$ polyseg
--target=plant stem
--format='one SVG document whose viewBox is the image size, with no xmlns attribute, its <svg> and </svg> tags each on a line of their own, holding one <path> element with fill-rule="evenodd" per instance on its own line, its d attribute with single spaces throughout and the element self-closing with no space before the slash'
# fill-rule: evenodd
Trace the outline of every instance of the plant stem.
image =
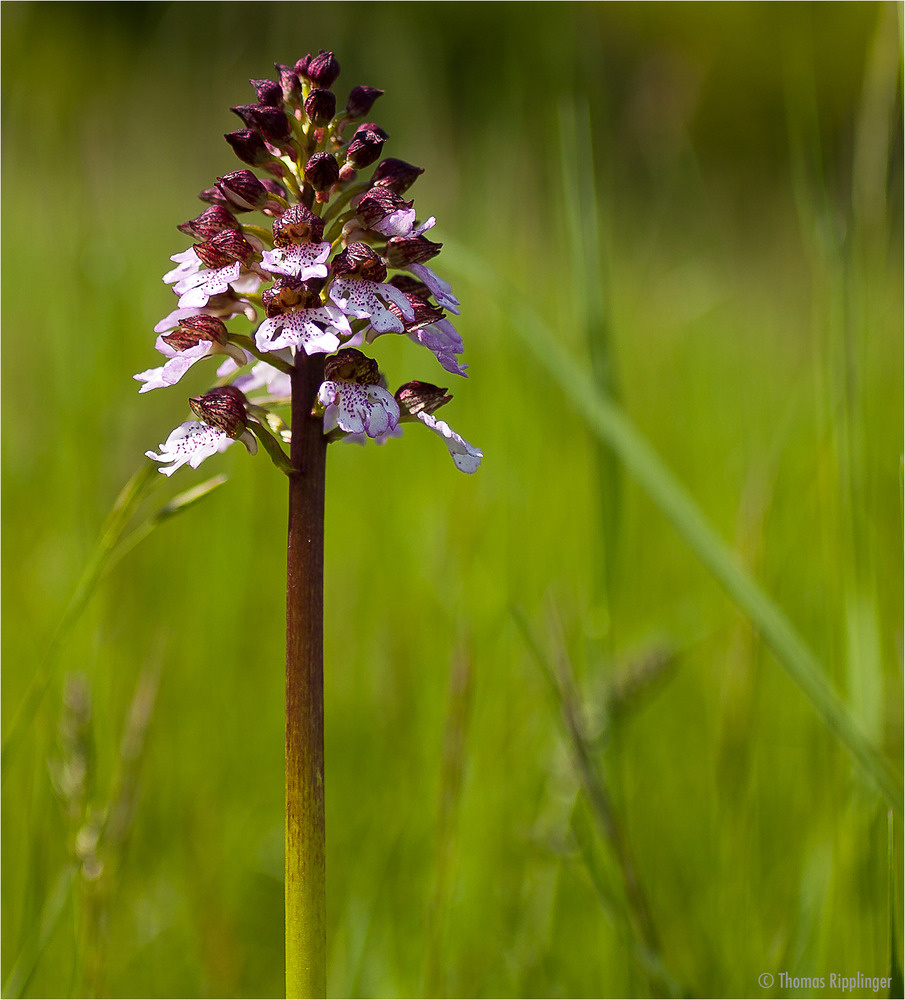
<svg viewBox="0 0 905 1000">
<path fill-rule="evenodd" d="M 323 355 L 308 356 L 302 351 L 297 353 L 292 381 L 292 429 L 291 460 L 294 471 L 289 475 L 289 517 L 287 569 L 286 748 L 285 958 L 287 998 L 317 998 L 326 996 L 324 761 L 323 736 L 323 558 L 326 443 L 321 420 L 310 417 L 315 395 L 323 377 Z"/>
</svg>

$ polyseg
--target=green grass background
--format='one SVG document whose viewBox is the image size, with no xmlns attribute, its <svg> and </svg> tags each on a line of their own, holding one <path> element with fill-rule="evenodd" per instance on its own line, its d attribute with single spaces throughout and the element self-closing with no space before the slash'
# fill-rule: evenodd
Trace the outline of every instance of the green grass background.
<svg viewBox="0 0 905 1000">
<path fill-rule="evenodd" d="M 227 107 L 252 100 L 246 81 L 322 46 L 338 53 L 340 99 L 359 82 L 387 89 L 372 115 L 392 134 L 385 151 L 427 168 L 410 195 L 450 248 L 436 269 L 455 282 L 470 373 L 442 415 L 487 456 L 477 476 L 459 475 L 436 438 L 412 429 L 385 447 L 329 449 L 325 590 L 329 989 L 334 996 L 612 997 L 657 992 L 637 961 L 614 853 L 581 792 L 568 732 L 526 635 L 575 674 L 595 764 L 629 846 L 657 934 L 658 958 L 681 993 L 694 996 L 837 995 L 832 989 L 782 989 L 777 976 L 889 975 L 891 911 L 900 934 L 901 815 L 889 864 L 887 805 L 857 771 L 744 616 L 581 418 L 581 408 L 513 328 L 515 309 L 528 310 L 627 412 L 811 647 L 864 733 L 902 769 L 901 415 L 902 203 L 900 8 L 894 4 L 500 3 L 3 3 L 3 723 L 8 732 L 119 489 L 211 377 L 199 364 L 177 389 L 139 397 L 132 374 L 154 364 L 152 325 L 172 307 L 161 276 L 187 241 L 174 227 L 199 211 L 195 193 L 238 164 L 220 136 L 238 125 Z M 3 795 L 3 978 L 10 996 L 279 997 L 282 987 L 283 631 L 286 490 L 277 470 L 237 448 L 161 485 L 147 509 L 221 471 L 230 481 L 195 508 L 165 523 L 111 571 L 65 642 L 48 689 L 6 765 Z M 50 778 L 57 762 L 75 759 L 60 734 L 65 685 L 75 679 L 90 696 L 88 803 L 61 803 Z M 73 862 L 79 831 L 124 785 L 132 809 L 90 866 Z M 392 385 L 416 378 L 448 384 L 428 352 L 386 336 L 375 347 Z M 121 745 L 139 678 L 160 687 L 136 758 Z"/>
</svg>

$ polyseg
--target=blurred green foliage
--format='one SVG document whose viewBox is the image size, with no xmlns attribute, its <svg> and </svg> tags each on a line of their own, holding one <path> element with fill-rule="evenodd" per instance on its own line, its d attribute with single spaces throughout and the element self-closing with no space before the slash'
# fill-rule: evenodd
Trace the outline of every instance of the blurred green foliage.
<svg viewBox="0 0 905 1000">
<path fill-rule="evenodd" d="M 4 3 L 3 12 L 4 569 L 3 722 L 9 728 L 121 484 L 187 412 L 184 397 L 208 386 L 199 364 L 176 390 L 139 397 L 130 375 L 154 363 L 152 326 L 172 305 L 160 277 L 186 242 L 174 226 L 198 212 L 194 194 L 237 163 L 219 135 L 238 126 L 228 107 L 251 99 L 245 81 L 316 48 L 334 48 L 343 67 L 338 94 L 361 82 L 387 89 L 373 114 L 392 136 L 386 151 L 427 168 L 412 192 L 422 215 L 437 214 L 436 238 L 486 258 L 577 358 L 609 364 L 602 387 L 615 394 L 752 572 L 805 636 L 866 733 L 898 763 L 902 755 L 901 411 L 902 126 L 898 6 L 872 3 L 484 3 Z M 593 763 L 628 845 L 669 979 L 691 996 L 754 995 L 758 975 L 889 974 L 887 814 L 740 613 L 582 423 L 568 396 L 506 326 L 507 298 L 491 281 L 457 281 L 470 372 L 444 416 L 487 456 L 476 477 L 458 475 L 437 440 L 414 429 L 384 448 L 331 447 L 328 472 L 326 659 L 329 981 L 333 996 L 636 996 L 660 989 L 637 959 L 637 930 L 620 889 L 618 855 L 587 801 L 570 734 L 513 609 L 545 652 L 573 674 Z M 3 781 L 3 978 L 31 996 L 280 996 L 282 984 L 284 482 L 270 464 L 235 450 L 160 486 L 154 505 L 222 470 L 231 482 L 155 532 L 112 570 L 73 632 Z M 581 194 L 603 250 L 590 274 L 575 246 L 573 164 L 595 177 L 596 214 Z M 409 342 L 381 337 L 377 350 L 391 382 L 439 378 L 434 360 Z M 86 832 L 112 803 L 118 826 L 95 846 Z M 591 151 L 562 143 L 585 114 L 591 123 Z"/>
</svg>

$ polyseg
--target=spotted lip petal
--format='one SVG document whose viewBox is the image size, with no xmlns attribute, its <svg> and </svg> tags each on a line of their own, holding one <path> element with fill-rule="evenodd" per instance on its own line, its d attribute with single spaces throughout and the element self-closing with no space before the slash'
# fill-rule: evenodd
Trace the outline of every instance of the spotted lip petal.
<svg viewBox="0 0 905 1000">
<path fill-rule="evenodd" d="M 339 335 L 351 335 L 351 329 L 344 315 L 336 306 L 330 304 L 324 307 L 294 311 L 265 319 L 258 328 L 255 335 L 256 345 L 260 351 L 270 352 L 290 347 L 297 348 L 302 347 L 307 354 L 322 353 L 331 353 L 340 347 Z"/>
<path fill-rule="evenodd" d="M 225 292 L 230 287 L 230 282 L 238 279 L 241 271 L 241 263 L 237 261 L 232 264 L 215 270 L 202 270 L 195 273 L 176 284 L 173 289 L 180 295 L 178 304 L 180 308 L 203 307 L 212 295 Z"/>
<path fill-rule="evenodd" d="M 169 354 L 169 359 L 163 366 L 145 371 L 134 376 L 135 379 L 144 383 L 138 392 L 143 393 L 156 388 L 166 387 L 176 384 L 194 363 L 204 357 L 208 356 L 216 345 L 211 341 L 203 341 L 196 345 L 181 352 L 176 352 L 158 338 L 159 350 L 165 354 Z"/>
<path fill-rule="evenodd" d="M 444 440 L 455 464 L 460 471 L 469 474 L 476 472 L 481 463 L 483 452 L 470 444 L 454 431 L 443 421 L 426 412 L 421 412 L 416 415 L 421 422 Z"/>
<path fill-rule="evenodd" d="M 335 424 L 346 433 L 361 434 L 374 438 L 384 435 L 397 427 L 400 413 L 398 404 L 388 391 L 377 385 L 362 385 L 351 382 L 326 380 L 321 386 L 318 393 L 318 401 L 329 411 L 332 406 L 336 410 L 325 415 L 325 426 L 335 420 Z"/>
<path fill-rule="evenodd" d="M 349 317 L 370 319 L 373 329 L 381 333 L 392 332 L 403 333 L 404 329 L 402 320 L 384 306 L 380 299 L 395 303 L 407 321 L 414 319 L 414 309 L 401 291 L 391 284 L 380 283 L 350 276 L 340 276 L 333 279 L 328 296 Z"/>
<path fill-rule="evenodd" d="M 171 462 L 171 465 L 162 466 L 159 471 L 169 477 L 178 469 L 188 463 L 194 470 L 208 457 L 223 451 L 232 444 L 233 440 L 223 431 L 198 421 L 189 421 L 182 424 L 171 432 L 166 441 L 160 445 L 160 455 L 150 450 L 145 453 L 147 457 L 162 463 Z"/>
<path fill-rule="evenodd" d="M 327 242 L 278 247 L 271 251 L 265 251 L 262 256 L 262 266 L 264 270 L 299 278 L 303 282 L 313 278 L 322 278 L 327 276 L 328 268 L 325 262 L 331 250 L 331 244 Z"/>
</svg>

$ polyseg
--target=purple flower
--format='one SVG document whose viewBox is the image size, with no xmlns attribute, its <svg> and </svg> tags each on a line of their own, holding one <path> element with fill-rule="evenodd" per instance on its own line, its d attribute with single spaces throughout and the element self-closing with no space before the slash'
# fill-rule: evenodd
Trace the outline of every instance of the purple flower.
<svg viewBox="0 0 905 1000">
<path fill-rule="evenodd" d="M 145 453 L 147 457 L 159 462 L 172 464 L 159 468 L 161 473 L 170 476 L 179 468 L 186 464 L 195 469 L 207 458 L 219 452 L 224 451 L 236 440 L 220 429 L 198 421 L 187 421 L 172 431 L 165 442 L 160 445 L 160 454 L 150 451 Z M 257 449 L 257 442 L 247 430 L 239 438 L 253 455 Z"/>
<path fill-rule="evenodd" d="M 381 298 L 388 302 L 393 302 L 406 318 L 414 318 L 414 312 L 404 294 L 392 285 L 344 275 L 334 278 L 329 290 L 329 296 L 346 315 L 356 318 L 369 318 L 373 328 L 379 333 L 394 332 L 404 332 L 403 322 L 381 302 Z"/>
<path fill-rule="evenodd" d="M 180 296 L 178 304 L 180 308 L 203 308 L 212 296 L 224 293 L 231 289 L 240 294 L 256 291 L 260 284 L 260 275 L 244 268 L 241 262 L 237 260 L 214 269 L 205 268 L 193 246 L 185 251 L 169 258 L 179 264 L 164 276 L 164 283 L 173 284 L 176 293 Z"/>
<path fill-rule="evenodd" d="M 170 359 L 161 367 L 146 370 L 133 376 L 137 380 L 145 384 L 138 390 L 142 393 L 157 388 L 175 385 L 195 362 L 215 351 L 218 345 L 211 341 L 203 341 L 183 351 L 178 352 L 169 347 L 158 337 L 155 348 Z"/>
<path fill-rule="evenodd" d="M 351 335 L 352 331 L 343 313 L 335 306 L 329 305 L 287 312 L 264 320 L 255 332 L 255 341 L 259 350 L 268 352 L 290 347 L 297 349 L 302 347 L 307 354 L 322 353 L 331 353 L 340 347 L 339 335 Z"/>
<path fill-rule="evenodd" d="M 420 329 L 407 331 L 409 337 L 416 342 L 428 348 L 437 358 L 442 367 L 449 372 L 467 377 L 466 372 L 468 366 L 459 364 L 457 357 L 464 350 L 463 341 L 448 319 L 443 318 L 435 323 Z"/>
<path fill-rule="evenodd" d="M 409 270 L 419 278 L 429 289 L 439 306 L 457 314 L 459 313 L 459 301 L 452 293 L 451 285 L 442 279 L 433 270 L 422 264 L 414 263 L 409 266 Z"/>
<path fill-rule="evenodd" d="M 318 400 L 325 408 L 324 423 L 325 433 L 337 426 L 343 431 L 350 434 L 365 434 L 372 438 L 383 436 L 397 427 L 400 414 L 399 405 L 390 393 L 379 385 L 366 385 L 346 381 L 328 380 L 322 383 L 318 393 Z"/>
<path fill-rule="evenodd" d="M 304 282 L 295 277 L 281 276 L 263 294 L 262 299 L 267 318 L 260 325 L 255 336 L 257 348 L 262 351 L 282 350 L 288 347 L 304 349 L 306 353 L 331 353 L 340 347 L 340 336 L 348 337 L 353 333 L 345 316 L 334 304 L 322 304 L 320 292 L 323 282 L 317 278 Z"/>
<path fill-rule="evenodd" d="M 292 244 L 263 252 L 262 268 L 270 272 L 296 277 L 303 281 L 313 278 L 326 278 L 329 269 L 325 263 L 331 249 L 331 244 L 327 242 L 322 243 Z"/>
<path fill-rule="evenodd" d="M 459 313 L 459 303 L 449 284 L 428 267 L 443 245 L 426 237 L 437 220 L 418 222 L 414 203 L 403 196 L 423 169 L 396 158 L 382 159 L 367 182 L 358 173 L 378 161 L 389 134 L 375 122 L 361 122 L 382 91 L 356 86 L 342 112 L 331 87 L 340 68 L 332 53 L 322 51 L 291 66 L 278 65 L 279 80 L 252 80 L 258 103 L 233 107 L 246 127 L 225 136 L 245 166 L 224 173 L 198 196 L 209 207 L 177 229 L 197 242 L 175 255 L 164 280 L 174 290 L 178 305 L 154 327 L 163 362 L 134 376 L 144 392 L 176 384 L 197 361 L 215 355 L 222 359 L 213 388 L 189 401 L 196 418 L 175 429 L 157 453 L 147 452 L 168 476 L 183 465 L 195 466 L 239 438 L 253 451 L 258 440 L 281 471 L 292 472 L 290 459 L 279 451 L 291 433 L 279 411 L 305 381 L 291 375 L 297 352 L 327 355 L 315 401 L 304 401 L 322 421 L 328 440 L 377 441 L 401 434 L 400 420 L 419 420 L 444 439 L 458 468 L 474 473 L 483 455 L 432 414 L 450 399 L 445 389 L 419 382 L 405 383 L 392 397 L 376 361 L 356 350 L 387 333 L 404 334 L 433 353 L 445 372 L 465 376 L 462 340 L 445 313 Z M 253 334 L 227 330 L 224 321 L 243 314 Z M 244 212 L 261 214 L 251 223 Z"/>
</svg>

